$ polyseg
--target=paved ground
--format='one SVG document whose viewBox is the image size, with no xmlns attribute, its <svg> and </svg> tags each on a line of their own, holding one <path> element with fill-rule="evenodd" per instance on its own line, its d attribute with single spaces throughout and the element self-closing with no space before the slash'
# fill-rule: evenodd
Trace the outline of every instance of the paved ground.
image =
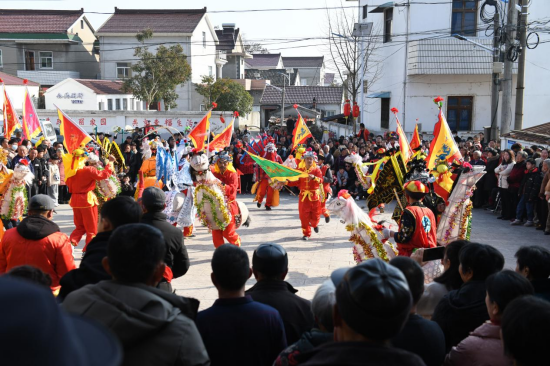
<svg viewBox="0 0 550 366">
<path fill-rule="evenodd" d="M 253 250 L 261 243 L 272 242 L 283 245 L 289 254 L 289 274 L 287 280 L 299 290 L 299 295 L 305 298 L 311 299 L 317 287 L 326 280 L 334 269 L 354 264 L 349 236 L 341 222 L 334 217 L 327 225 L 322 218 L 319 235 L 314 233 L 312 239 L 306 242 L 301 240 L 301 232 L 297 209 L 297 198 L 281 194 L 281 205 L 269 212 L 257 208 L 250 195 L 240 197 L 249 207 L 253 220 L 249 228 L 242 228 L 238 231 L 242 239 L 242 245 L 252 259 Z M 521 245 L 546 245 L 550 250 L 550 238 L 532 228 L 510 226 L 508 222 L 497 220 L 495 215 L 485 210 L 474 210 L 474 220 L 471 240 L 493 245 L 503 253 L 506 259 L 506 267 L 511 269 L 515 267 L 514 253 Z M 209 307 L 217 297 L 217 293 L 210 280 L 210 262 L 214 248 L 211 241 L 211 234 L 199 224 L 195 228 L 196 237 L 185 241 L 191 260 L 191 267 L 186 275 L 174 281 L 173 285 L 178 294 L 198 298 L 201 302 L 201 309 Z M 69 234 L 73 230 L 72 211 L 68 205 L 63 205 L 58 208 L 54 221 L 60 225 L 63 232 Z M 75 257 L 80 260 L 83 241 L 75 251 Z M 390 216 L 393 207 L 389 205 L 386 216 Z M 247 283 L 247 288 L 254 284 L 254 278 Z"/>
</svg>

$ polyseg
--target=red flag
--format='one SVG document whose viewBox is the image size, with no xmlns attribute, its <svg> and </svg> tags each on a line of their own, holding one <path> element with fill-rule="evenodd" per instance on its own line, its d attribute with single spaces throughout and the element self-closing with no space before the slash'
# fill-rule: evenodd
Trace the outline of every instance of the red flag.
<svg viewBox="0 0 550 366">
<path fill-rule="evenodd" d="M 63 142 L 65 147 L 70 155 L 76 149 L 86 144 L 92 140 L 92 138 L 87 132 L 82 129 L 63 112 L 56 106 L 58 113 L 58 117 L 61 121 L 60 128 L 60 134 L 65 137 Z"/>
<path fill-rule="evenodd" d="M 421 146 L 421 141 L 419 135 L 418 129 L 418 125 L 416 123 L 414 133 L 412 138 L 410 144 L 411 149 L 416 149 Z"/>
<path fill-rule="evenodd" d="M 16 111 L 8 95 L 2 80 L 1 78 L 0 81 L 2 83 L 4 96 L 3 108 L 4 130 L 4 136 L 9 139 L 12 135 L 16 129 L 20 127 L 19 119 Z"/>
<path fill-rule="evenodd" d="M 406 163 L 408 162 L 413 154 L 413 153 L 410 146 L 409 145 L 408 141 L 397 116 L 398 111 L 397 108 L 392 108 L 391 111 L 395 114 L 396 120 L 396 126 L 397 124 L 396 132 L 398 136 L 400 149 L 405 162 Z"/>
<path fill-rule="evenodd" d="M 41 132 L 40 123 L 33 103 L 30 97 L 27 87 L 25 85 L 25 94 L 23 104 L 23 129 L 22 138 L 25 139 L 30 140 L 35 137 Z M 27 81 L 25 78 L 24 82 L 26 85 Z"/>
<path fill-rule="evenodd" d="M 235 118 L 233 118 L 227 127 L 210 142 L 208 146 L 208 151 L 220 151 L 229 146 L 231 142 L 231 140 L 233 133 L 233 127 Z"/>
<path fill-rule="evenodd" d="M 209 132 L 211 112 L 212 110 L 211 108 L 203 118 L 188 135 L 188 136 L 192 141 L 198 152 L 203 149 L 205 144 L 205 140 Z"/>
<path fill-rule="evenodd" d="M 306 141 L 307 137 L 313 137 L 309 129 L 308 128 L 306 123 L 299 112 L 298 113 L 298 120 L 296 123 L 293 133 L 292 149 L 291 152 L 300 144 L 301 144 Z M 295 108 L 297 108 L 296 106 L 295 104 Z"/>
</svg>

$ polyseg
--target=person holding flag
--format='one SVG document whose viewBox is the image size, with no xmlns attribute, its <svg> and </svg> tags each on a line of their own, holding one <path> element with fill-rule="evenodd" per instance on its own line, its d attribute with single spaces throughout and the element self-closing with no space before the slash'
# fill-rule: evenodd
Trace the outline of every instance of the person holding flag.
<svg viewBox="0 0 550 366">
<path fill-rule="evenodd" d="M 259 166 L 257 166 L 258 172 L 257 176 L 259 182 L 259 186 L 257 190 L 257 194 L 254 200 L 257 202 L 257 207 L 260 208 L 264 198 L 267 195 L 265 206 L 265 209 L 269 211 L 272 206 L 278 206 L 278 200 L 274 198 L 277 198 L 278 193 L 270 184 L 271 181 L 269 177 L 262 168 Z M 283 163 L 282 158 L 277 154 L 277 150 L 272 137 L 268 137 L 268 142 L 265 149 L 264 159 L 275 162 L 281 164 Z"/>
</svg>

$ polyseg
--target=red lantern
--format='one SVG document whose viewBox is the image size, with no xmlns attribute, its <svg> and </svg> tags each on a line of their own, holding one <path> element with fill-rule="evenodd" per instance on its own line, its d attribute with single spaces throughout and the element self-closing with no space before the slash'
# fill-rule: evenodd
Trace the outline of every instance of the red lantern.
<svg viewBox="0 0 550 366">
<path fill-rule="evenodd" d="M 354 118 L 358 118 L 360 113 L 360 110 L 358 104 L 357 106 L 357 102 L 354 102 L 353 107 L 353 109 L 352 114 Z"/>
<path fill-rule="evenodd" d="M 346 100 L 344 106 L 344 114 L 346 118 L 348 118 L 351 112 L 350 100 Z"/>
</svg>

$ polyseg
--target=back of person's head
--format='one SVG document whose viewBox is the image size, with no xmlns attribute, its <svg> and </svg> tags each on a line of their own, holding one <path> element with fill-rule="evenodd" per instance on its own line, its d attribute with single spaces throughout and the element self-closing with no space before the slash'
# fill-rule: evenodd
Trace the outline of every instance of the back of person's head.
<svg viewBox="0 0 550 366">
<path fill-rule="evenodd" d="M 157 277 L 160 271 L 160 276 L 157 281 L 161 278 L 165 266 L 163 262 L 166 249 L 166 245 L 162 233 L 157 229 L 149 225 L 135 223 L 121 226 L 114 230 L 109 239 L 108 245 L 107 256 L 109 271 L 116 280 L 127 283 L 143 283 L 147 284 Z"/>
<path fill-rule="evenodd" d="M 126 196 L 119 196 L 104 203 L 101 209 L 100 215 L 102 220 L 108 220 L 112 230 L 113 230 L 123 225 L 139 222 L 142 213 L 139 205 L 133 198 Z"/>
<path fill-rule="evenodd" d="M 523 246 L 516 252 L 515 256 L 517 260 L 517 266 L 516 270 L 531 280 L 536 279 L 548 279 L 550 276 L 550 251 L 542 246 Z"/>
<path fill-rule="evenodd" d="M 460 252 L 460 262 L 463 275 L 464 274 L 472 272 L 471 280 L 477 281 L 478 280 L 484 281 L 488 276 L 501 270 L 504 265 L 504 258 L 501 252 L 489 245 L 475 243 L 471 243 L 464 247 Z"/>
<path fill-rule="evenodd" d="M 6 274 L 11 277 L 25 280 L 47 288 L 49 289 L 52 283 L 51 276 L 38 268 L 28 265 L 24 265 L 22 266 L 14 267 Z"/>
<path fill-rule="evenodd" d="M 463 283 L 463 281 L 460 275 L 459 270 L 460 263 L 459 258 L 459 254 L 462 248 L 471 243 L 466 240 L 458 240 L 450 243 L 446 246 L 444 258 L 445 266 L 448 267 L 442 275 L 434 279 L 434 281 L 445 285 L 449 291 L 454 290 L 460 288 Z"/>
<path fill-rule="evenodd" d="M 420 299 L 424 291 L 424 273 L 421 267 L 417 262 L 412 259 L 408 257 L 403 256 L 399 256 L 392 259 L 389 264 L 399 269 L 404 275 L 407 281 L 411 294 L 413 302 L 413 305 L 416 305 Z"/>
<path fill-rule="evenodd" d="M 516 366 L 537 366 L 547 363 L 543 360 L 548 360 L 548 352 L 547 348 L 550 343 L 550 308 L 550 302 L 531 296 L 524 296 L 514 300 L 509 304 L 504 312 L 501 322 L 502 331 L 502 338 L 505 354 L 514 359 Z"/>
<path fill-rule="evenodd" d="M 318 287 L 311 302 L 311 309 L 316 321 L 321 328 L 321 326 L 328 332 L 332 332 L 334 328 L 333 318 L 332 311 L 333 313 L 333 308 L 336 302 L 335 293 L 336 288 L 331 280 L 326 280 L 322 285 Z"/>
<path fill-rule="evenodd" d="M 252 267 L 257 278 L 259 273 L 263 279 L 283 279 L 288 271 L 288 257 L 287 253 L 283 247 L 274 243 L 266 243 L 261 245 L 253 252 Z"/>
<path fill-rule="evenodd" d="M 496 303 L 498 306 L 498 313 L 502 314 L 510 302 L 519 297 L 527 295 L 531 295 L 535 292 L 530 282 L 526 278 L 515 272 L 510 270 L 505 270 L 493 274 L 488 277 L 486 281 L 486 285 L 487 295 L 491 303 Z M 494 314 L 489 314 L 492 318 Z"/>
<path fill-rule="evenodd" d="M 213 255 L 211 265 L 216 284 L 220 289 L 231 291 L 237 291 L 243 288 L 246 282 L 251 275 L 251 272 L 249 260 L 247 253 L 239 247 L 229 244 L 224 244 L 217 248 Z"/>
<path fill-rule="evenodd" d="M 54 202 L 48 195 L 42 194 L 37 194 L 32 197 L 29 201 L 27 208 L 29 216 L 39 215 L 47 218 L 51 220 L 53 217 Z"/>
<path fill-rule="evenodd" d="M 372 341 L 384 342 L 393 337 L 401 331 L 409 315 L 412 304 L 412 299 L 406 279 L 402 272 L 396 268 L 379 259 L 371 259 L 347 271 L 336 289 L 336 298 L 338 313 L 341 318 L 352 331 Z"/>
<path fill-rule="evenodd" d="M 162 190 L 157 187 L 147 187 L 143 192 L 141 199 L 141 203 L 145 209 L 149 212 L 159 212 L 165 209 L 166 202 L 166 198 L 165 194 Z"/>
</svg>

